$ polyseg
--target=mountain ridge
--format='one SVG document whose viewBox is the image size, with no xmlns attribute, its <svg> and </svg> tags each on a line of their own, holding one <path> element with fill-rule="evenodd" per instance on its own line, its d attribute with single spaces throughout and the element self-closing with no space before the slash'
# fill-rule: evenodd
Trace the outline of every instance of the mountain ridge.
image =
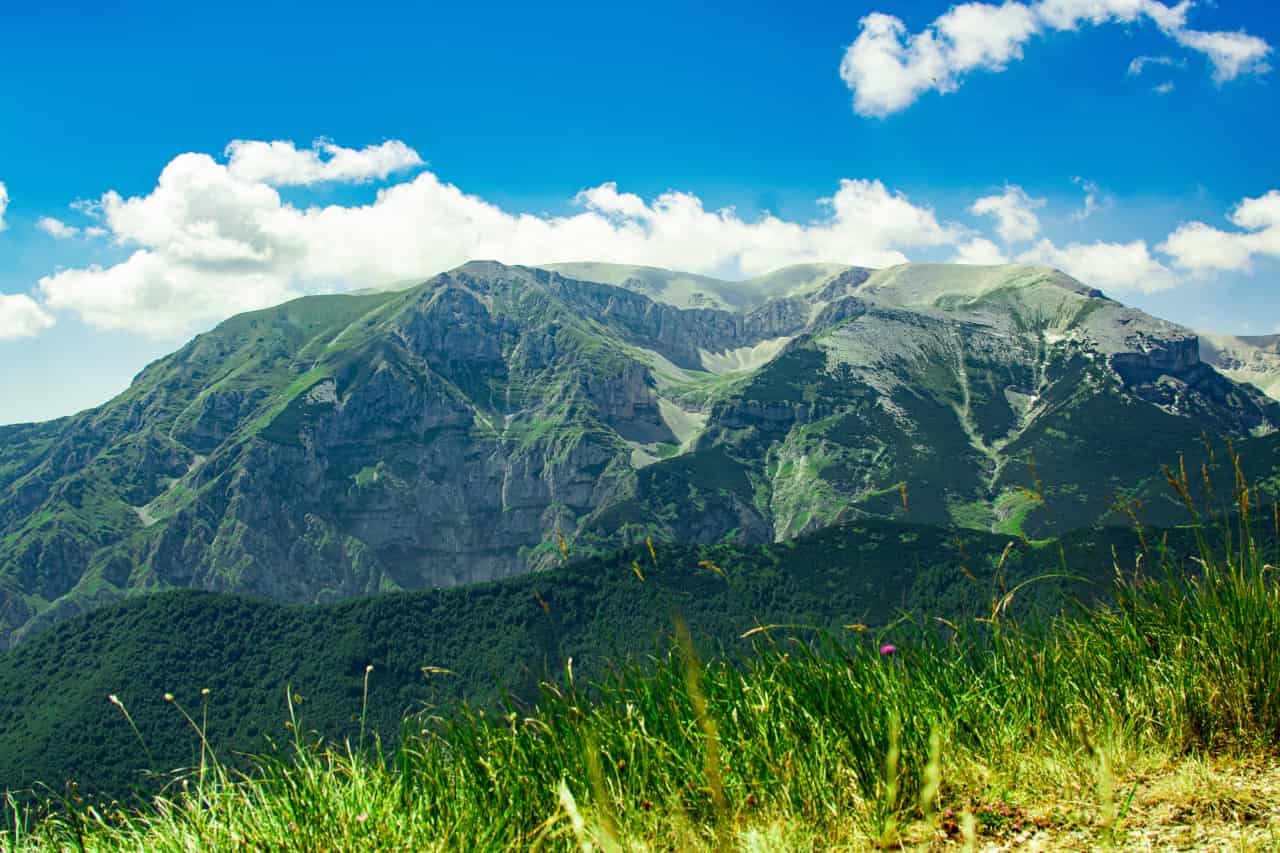
<svg viewBox="0 0 1280 853">
<path fill-rule="evenodd" d="M 909 265 L 882 270 L 804 265 L 759 278 L 755 294 L 735 308 L 677 307 L 640 290 L 687 302 L 697 291 L 662 289 L 689 276 L 598 265 L 581 272 L 640 282 L 629 287 L 568 277 L 554 270 L 477 261 L 398 292 L 310 297 L 232 318 L 143 370 L 127 391 L 98 408 L 57 421 L 0 428 L 0 645 L 129 592 L 176 587 L 248 592 L 284 601 L 314 601 L 499 578 L 554 564 L 558 538 L 600 553 L 645 536 L 695 543 L 779 541 L 838 521 L 872 515 L 1044 536 L 1111 517 L 1113 500 L 1204 433 L 1240 436 L 1275 432 L 1280 408 L 1251 386 L 1237 384 L 1201 360 L 1196 333 L 1125 307 L 1053 269 Z M 1111 439 L 1122 433 L 1143 450 L 1114 453 Z"/>
</svg>

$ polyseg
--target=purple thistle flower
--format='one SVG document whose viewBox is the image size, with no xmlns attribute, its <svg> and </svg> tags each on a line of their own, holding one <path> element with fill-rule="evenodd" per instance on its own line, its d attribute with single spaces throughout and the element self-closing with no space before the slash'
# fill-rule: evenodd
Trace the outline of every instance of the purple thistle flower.
<svg viewBox="0 0 1280 853">
<path fill-rule="evenodd" d="M 879 648 L 879 652 L 882 656 L 893 655 L 897 650 L 896 646 L 889 644 L 884 644 Z"/>
</svg>

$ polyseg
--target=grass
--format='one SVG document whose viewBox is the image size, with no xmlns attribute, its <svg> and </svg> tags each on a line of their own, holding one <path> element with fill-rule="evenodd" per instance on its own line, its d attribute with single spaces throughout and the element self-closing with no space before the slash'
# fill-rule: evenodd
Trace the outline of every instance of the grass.
<svg viewBox="0 0 1280 853">
<path fill-rule="evenodd" d="M 176 775 L 166 794 L 135 804 L 85 802 L 72 787 L 53 812 L 25 811 L 10 800 L 7 843 L 14 850 L 372 849 L 723 850 L 929 848 L 1033 841 L 1053 849 L 1158 848 L 1170 843 L 1202 848 L 1274 849 L 1280 834 L 1280 585 L 1270 548 L 1280 541 L 1280 512 L 1261 508 L 1238 468 L 1233 520 L 1199 529 L 1200 573 L 1194 577 L 1166 575 L 1157 542 L 1135 566 L 1119 567 L 1113 604 L 1041 624 L 1018 624 L 1005 617 L 1012 592 L 999 591 L 987 613 L 963 623 L 902 621 L 874 634 L 852 624 L 842 636 L 791 626 L 758 626 L 743 633 L 740 647 L 703 662 L 679 616 L 668 652 L 588 685 L 574 679 L 571 661 L 562 684 L 544 684 L 536 705 L 410 716 L 400 749 L 385 755 L 378 743 L 325 743 L 307 735 L 303 704 L 287 696 L 289 740 L 246 773 L 233 772 L 202 747 L 199 766 Z M 194 711 L 171 702 L 202 745 L 206 696 Z M 1170 484 L 1198 514 L 1184 476 L 1169 473 Z"/>
</svg>

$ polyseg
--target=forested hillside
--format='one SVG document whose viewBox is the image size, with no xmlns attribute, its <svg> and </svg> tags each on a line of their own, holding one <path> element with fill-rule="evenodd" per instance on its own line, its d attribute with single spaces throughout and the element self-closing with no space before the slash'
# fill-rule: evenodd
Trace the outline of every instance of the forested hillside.
<svg viewBox="0 0 1280 853">
<path fill-rule="evenodd" d="M 770 546 L 643 546 L 532 575 L 462 588 L 386 595 L 317 606 L 288 606 L 236 596 L 179 591 L 139 597 L 67 622 L 0 656 L 0 788 L 26 788 L 42 781 L 59 790 L 66 779 L 119 797 L 131 786 L 157 784 L 142 772 L 193 765 L 201 742 L 165 694 L 203 721 L 207 710 L 208 738 L 222 759 L 234 764 L 237 751 L 262 751 L 287 734 L 286 687 L 302 698 L 296 708 L 304 727 L 331 738 L 358 737 L 366 666 L 375 667 L 368 675 L 367 727 L 389 744 L 397 739 L 405 716 L 424 711 L 450 715 L 460 699 L 491 706 L 504 696 L 529 701 L 541 679 L 563 680 L 568 660 L 580 682 L 664 648 L 678 614 L 706 651 L 738 654 L 750 647 L 739 636 L 760 625 L 784 625 L 774 636 L 810 637 L 807 625 L 863 637 L 870 644 L 900 615 L 989 616 L 992 603 L 1030 577 L 1052 576 L 1017 589 L 1011 608 L 1023 614 L 1057 612 L 1067 603 L 1110 594 L 1113 560 L 1132 567 L 1143 547 L 1135 533 L 1118 527 L 1078 532 L 1061 540 L 1030 544 L 1013 537 L 864 519 Z M 139 726 L 144 749 L 110 695 L 117 696 Z M 1169 551 L 1190 554 L 1188 535 L 1174 532 Z M 1153 539 L 1147 565 L 1152 567 L 1161 549 Z"/>
</svg>

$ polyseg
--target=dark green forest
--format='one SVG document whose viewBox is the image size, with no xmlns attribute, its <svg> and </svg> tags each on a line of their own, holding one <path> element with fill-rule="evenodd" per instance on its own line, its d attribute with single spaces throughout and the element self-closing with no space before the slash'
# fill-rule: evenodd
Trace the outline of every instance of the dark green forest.
<svg viewBox="0 0 1280 853">
<path fill-rule="evenodd" d="M 286 689 L 294 693 L 301 730 L 329 739 L 360 738 L 365 670 L 369 665 L 366 730 L 390 748 L 405 725 L 420 725 L 423 715 L 455 713 L 461 701 L 482 708 L 535 699 L 540 680 L 563 681 L 568 659 L 578 683 L 605 676 L 610 667 L 662 652 L 676 615 L 686 620 L 705 653 L 741 654 L 751 649 L 739 636 L 760 625 L 780 625 L 773 638 L 810 636 L 812 627 L 858 635 L 871 643 L 894 637 L 895 620 L 989 614 L 993 602 L 1025 580 L 1050 575 L 1016 590 L 1011 607 L 1023 615 L 1050 614 L 1109 595 L 1116 566 L 1188 571 L 1177 555 L 1195 553 L 1189 530 L 1092 529 L 1037 543 L 1000 535 L 872 520 L 842 524 L 779 545 L 640 546 L 518 578 L 467 587 L 378 596 L 322 605 L 286 606 L 238 596 L 183 591 L 141 596 L 62 624 L 0 656 L 0 786 L 30 797 L 57 796 L 72 779 L 84 790 L 122 799 L 131 792 L 158 788 L 199 759 L 200 739 L 181 711 L 203 726 L 219 760 L 232 766 L 289 738 Z M 122 712 L 107 697 L 116 696 L 136 722 L 145 751 Z"/>
</svg>

